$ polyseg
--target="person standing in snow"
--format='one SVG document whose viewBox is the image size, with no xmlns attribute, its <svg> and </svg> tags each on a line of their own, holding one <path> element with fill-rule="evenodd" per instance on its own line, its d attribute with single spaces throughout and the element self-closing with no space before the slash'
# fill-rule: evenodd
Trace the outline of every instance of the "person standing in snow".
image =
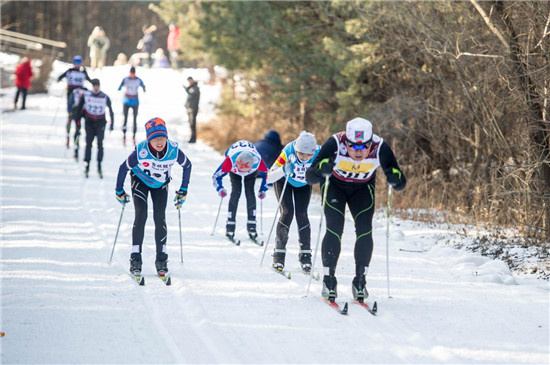
<svg viewBox="0 0 550 365">
<path fill-rule="evenodd" d="M 322 260 L 324 272 L 322 295 L 325 299 L 334 301 L 337 296 L 337 281 L 335 275 L 337 263 L 341 249 L 341 241 L 344 225 L 346 203 L 349 208 L 355 223 L 356 238 L 354 250 L 355 264 L 355 276 L 352 282 L 352 294 L 355 301 L 363 301 L 369 296 L 366 287 L 366 276 L 373 252 L 372 224 L 375 202 L 375 172 L 378 167 L 382 167 L 387 179 L 388 184 L 396 190 L 403 190 L 406 185 L 406 179 L 397 162 L 391 147 L 380 137 L 373 134 L 371 121 L 361 118 L 356 118 L 347 122 L 346 130 L 330 137 L 323 145 L 319 153 L 306 173 L 306 181 L 310 184 L 322 183 L 321 192 L 325 190 L 324 179 L 329 178 L 323 205 L 326 222 L 326 230 L 322 244 Z"/>
<path fill-rule="evenodd" d="M 167 48 L 169 55 L 171 66 L 172 68 L 177 69 L 178 67 L 178 63 L 179 41 L 180 30 L 174 21 L 169 24 L 169 32 L 167 38 Z"/>
<path fill-rule="evenodd" d="M 66 148 L 69 149 L 70 135 L 70 130 L 72 122 L 72 111 L 73 107 L 71 99 L 72 92 L 75 88 L 79 88 L 83 87 L 85 80 L 91 82 L 91 80 L 87 73 L 86 69 L 82 65 L 82 57 L 78 55 L 73 57 L 73 67 L 68 69 L 64 73 L 59 76 L 57 80 L 58 82 L 65 78 L 67 79 L 67 104 L 68 120 L 66 126 L 67 131 L 66 144 Z"/>
<path fill-rule="evenodd" d="M 28 91 L 31 85 L 31 79 L 34 75 L 32 69 L 30 61 L 27 57 L 23 57 L 20 64 L 17 65 L 15 72 L 15 85 L 17 88 L 17 90 L 14 101 L 14 109 L 17 109 L 17 105 L 20 94 L 22 97 L 22 101 L 21 110 L 26 109 L 26 100 Z"/>
<path fill-rule="evenodd" d="M 315 136 L 303 130 L 297 139 L 286 145 L 268 173 L 267 182 L 273 185 L 277 199 L 281 201 L 280 209 L 281 215 L 276 228 L 276 244 L 273 255 L 273 268 L 279 271 L 284 271 L 286 251 L 290 226 L 295 214 L 298 227 L 299 243 L 300 249 L 298 257 L 303 271 L 309 274 L 311 270 L 311 229 L 308 214 L 308 208 L 313 188 L 306 181 L 306 172 L 319 152 L 320 147 L 316 142 Z"/>
<path fill-rule="evenodd" d="M 149 26 L 145 25 L 142 28 L 142 30 L 144 35 L 140 43 L 143 45 L 142 52 L 145 52 L 147 55 L 147 62 L 146 64 L 149 69 L 152 65 L 152 55 L 155 50 L 155 40 L 157 27 L 154 25 Z"/>
<path fill-rule="evenodd" d="M 188 115 L 188 120 L 190 125 L 191 131 L 191 135 L 189 143 L 196 143 L 196 120 L 198 112 L 199 107 L 200 95 L 200 90 L 197 83 L 190 75 L 187 79 L 190 85 L 184 87 L 188 95 L 187 96 L 186 104 L 185 104 Z"/>
<path fill-rule="evenodd" d="M 84 93 L 75 111 L 77 117 L 80 118 L 83 114 L 85 118 L 86 144 L 84 161 L 86 178 L 88 177 L 89 171 L 89 163 L 91 159 L 91 152 L 93 141 L 97 136 L 97 143 L 98 149 L 97 158 L 98 174 L 100 178 L 103 178 L 101 165 L 103 158 L 103 141 L 105 132 L 106 124 L 105 108 L 108 107 L 110 114 L 110 131 L 112 131 L 114 126 L 114 114 L 110 98 L 100 90 L 100 81 L 94 78 L 91 82 L 93 89 Z"/>
<path fill-rule="evenodd" d="M 191 162 L 179 147 L 178 143 L 169 139 L 165 121 L 157 117 L 148 121 L 145 126 L 147 139 L 138 144 L 136 148 L 124 162 L 120 165 L 115 190 L 117 200 L 124 205 L 130 199 L 124 190 L 124 182 L 128 171 L 130 171 L 132 195 L 135 209 L 135 217 L 132 232 L 132 252 L 130 258 L 130 271 L 135 275 L 140 275 L 142 267 L 142 247 L 148 207 L 148 196 L 151 195 L 155 228 L 156 257 L 155 264 L 158 275 L 164 277 L 168 272 L 168 255 L 166 251 L 167 233 L 167 227 L 165 217 L 172 166 L 177 163 L 183 168 L 182 180 L 174 199 L 176 208 L 180 209 L 186 199 L 192 166 Z"/>
<path fill-rule="evenodd" d="M 126 140 L 127 122 L 129 109 L 133 109 L 133 144 L 135 145 L 136 141 L 135 139 L 137 128 L 137 117 L 139 105 L 139 100 L 138 95 L 139 87 L 142 87 L 143 91 L 146 92 L 145 86 L 142 80 L 136 76 L 136 71 L 134 67 L 131 66 L 129 76 L 124 78 L 121 83 L 118 90 L 125 88 L 125 93 L 123 101 L 123 105 L 124 123 L 122 128 L 123 134 L 123 144 L 126 145 Z"/>
<path fill-rule="evenodd" d="M 271 167 L 281 152 L 283 148 L 281 141 L 280 136 L 278 132 L 274 130 L 270 130 L 266 132 L 263 139 L 255 143 L 255 145 L 262 157 L 268 167 Z"/>
<path fill-rule="evenodd" d="M 88 39 L 87 44 L 90 50 L 91 67 L 93 72 L 97 68 L 102 69 L 106 62 L 106 56 L 107 52 L 110 47 L 110 40 L 106 35 L 104 29 L 100 26 L 96 26 L 93 30 Z"/>
<path fill-rule="evenodd" d="M 255 146 L 251 142 L 244 140 L 240 140 L 231 145 L 225 153 L 225 159 L 212 176 L 214 186 L 219 195 L 223 198 L 227 196 L 227 192 L 223 186 L 222 180 L 229 172 L 231 184 L 231 194 L 228 206 L 228 213 L 226 225 L 226 235 L 230 240 L 234 240 L 236 224 L 236 214 L 244 180 L 245 194 L 247 202 L 247 229 L 249 236 L 252 240 L 256 240 L 258 236 L 256 229 L 256 199 L 254 191 L 255 179 L 258 174 L 262 177 L 262 181 L 258 194 L 258 199 L 264 199 L 266 194 L 267 189 L 266 182 L 267 168 Z"/>
</svg>

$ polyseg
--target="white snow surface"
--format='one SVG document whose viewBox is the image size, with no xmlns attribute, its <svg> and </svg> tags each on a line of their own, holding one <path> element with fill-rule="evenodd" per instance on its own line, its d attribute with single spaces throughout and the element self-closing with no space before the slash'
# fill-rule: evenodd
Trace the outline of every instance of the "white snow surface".
<svg viewBox="0 0 550 365">
<path fill-rule="evenodd" d="M 109 259 L 122 207 L 113 197 L 118 167 L 132 151 L 121 144 L 122 92 L 116 90 L 129 67 L 108 67 L 90 76 L 100 78 L 103 90 L 111 97 L 115 111 L 115 130 L 105 136 L 104 180 L 98 177 L 95 170 L 96 146 L 92 152 L 90 178 L 84 179 L 82 162 L 74 162 L 71 150 L 65 150 L 65 82 L 54 81 L 69 65 L 56 61 L 49 95 L 29 95 L 25 111 L 6 112 L 12 108 L 13 88 L 5 89 L 1 127 L 1 285 L 1 363 L 6 364 L 93 364 L 332 363 L 549 363 L 549 283 L 531 277 L 514 277 L 505 263 L 436 243 L 438 234 L 454 234 L 447 229 L 394 219 L 390 227 L 389 249 L 386 253 L 386 218 L 382 211 L 376 214 L 373 231 L 375 246 L 367 281 L 371 301 L 377 299 L 379 311 L 375 317 L 351 302 L 351 281 L 354 275 L 353 243 L 355 230 L 348 211 L 337 275 L 340 301 L 350 301 L 349 316 L 339 315 L 320 300 L 321 281 L 313 281 L 307 298 L 308 278 L 299 273 L 296 223 L 292 224 L 286 263 L 293 276 L 289 281 L 269 270 L 275 237 L 270 238 L 262 267 L 260 263 L 264 249 L 246 239 L 244 194 L 238 207 L 237 234 L 243 241 L 239 248 L 223 238 L 228 198 L 224 200 L 215 235 L 211 235 L 220 201 L 210 179 L 223 157 L 204 143 L 188 144 L 189 130 L 184 106 L 186 77 L 192 75 L 200 81 L 202 97 L 198 121 L 206 121 L 216 113 L 213 106 L 219 95 L 219 85 L 209 85 L 206 70 L 137 69 L 137 75 L 144 80 L 148 92 L 140 94 L 138 141 L 145 137 L 143 125 L 151 117 L 165 118 L 170 138 L 179 142 L 193 164 L 189 194 L 181 212 L 183 265 L 180 261 L 178 213 L 170 202 L 181 178 L 181 169 L 176 165 L 167 211 L 169 265 L 173 285 L 165 286 L 154 274 L 155 250 L 151 207 L 143 249 L 145 286 L 139 287 L 128 274 L 134 207 L 129 203 L 124 213 L 112 263 Z M 278 206 L 271 189 L 258 215 L 258 226 L 266 241 Z M 321 213 L 319 196 L 314 196 L 309 208 L 313 250 L 317 242 Z M 390 291 L 388 295 L 386 258 L 389 254 Z M 321 271 L 319 254 L 316 261 L 317 271 Z M 84 138 L 81 138 L 81 157 L 84 152 Z M 124 189 L 130 191 L 128 176 Z"/>
</svg>

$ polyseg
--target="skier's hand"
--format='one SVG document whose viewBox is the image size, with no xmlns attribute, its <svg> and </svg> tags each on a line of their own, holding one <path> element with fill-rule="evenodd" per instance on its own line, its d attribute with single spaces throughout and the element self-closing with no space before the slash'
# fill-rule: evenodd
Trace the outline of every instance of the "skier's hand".
<svg viewBox="0 0 550 365">
<path fill-rule="evenodd" d="M 184 202 L 185 202 L 187 193 L 187 190 L 179 189 L 181 190 L 176 191 L 176 194 L 174 200 L 174 204 L 177 209 L 180 209 Z"/>
<path fill-rule="evenodd" d="M 259 199 L 262 200 L 265 198 L 266 194 L 266 192 L 264 191 L 259 191 L 258 196 Z"/>
<path fill-rule="evenodd" d="M 112 119 L 110 123 L 109 131 L 113 131 L 114 127 L 114 122 Z"/>
<path fill-rule="evenodd" d="M 292 172 L 292 168 L 290 160 L 290 158 L 282 167 L 285 175 L 289 177 Z"/>
<path fill-rule="evenodd" d="M 332 173 L 335 164 L 327 158 L 326 158 L 322 160 L 321 160 L 318 166 L 319 173 L 324 177 L 330 176 Z"/>
<path fill-rule="evenodd" d="M 391 173 L 387 175 L 387 181 L 388 185 L 392 186 L 395 190 L 402 190 L 404 189 L 406 184 L 406 180 L 404 175 L 400 170 L 396 168 L 392 168 L 392 169 Z"/>
<path fill-rule="evenodd" d="M 227 196 L 227 192 L 224 188 L 220 188 L 222 189 L 218 190 L 218 193 L 220 197 L 225 198 Z"/>
<path fill-rule="evenodd" d="M 125 206 L 126 203 L 130 202 L 130 196 L 127 194 L 126 194 L 124 190 L 120 191 L 116 191 L 116 198 L 118 202 Z"/>
</svg>

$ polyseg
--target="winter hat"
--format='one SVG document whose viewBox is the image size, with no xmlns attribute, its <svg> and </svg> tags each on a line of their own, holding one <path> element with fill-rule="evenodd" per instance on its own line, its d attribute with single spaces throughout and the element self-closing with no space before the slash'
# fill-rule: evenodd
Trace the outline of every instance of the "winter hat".
<svg viewBox="0 0 550 365">
<path fill-rule="evenodd" d="M 373 135 L 372 130 L 372 126 L 371 122 L 365 119 L 359 117 L 348 121 L 346 128 L 346 137 L 348 141 L 354 144 L 364 144 L 370 141 Z"/>
<path fill-rule="evenodd" d="M 254 164 L 254 158 L 253 156 L 250 152 L 246 151 L 242 151 L 237 157 L 235 161 L 235 163 L 239 172 L 244 173 L 251 171 L 252 168 Z"/>
<path fill-rule="evenodd" d="M 132 74 L 132 73 L 135 74 L 136 72 L 135 66 L 134 68 L 133 66 L 131 67 L 129 72 Z"/>
<path fill-rule="evenodd" d="M 100 80 L 96 78 L 95 78 L 90 81 L 92 85 L 100 85 Z"/>
<path fill-rule="evenodd" d="M 165 121 L 160 118 L 156 117 L 147 122 L 145 125 L 147 140 L 149 143 L 153 139 L 159 137 L 164 137 L 168 138 L 166 124 L 165 126 Z"/>
<path fill-rule="evenodd" d="M 81 66 L 82 64 L 82 57 L 79 55 L 75 55 L 73 58 L 73 64 L 76 66 Z"/>
<path fill-rule="evenodd" d="M 314 134 L 304 131 L 302 131 L 298 137 L 295 142 L 294 147 L 297 152 L 303 153 L 308 155 L 312 155 L 315 153 L 317 146 L 316 140 Z"/>
</svg>

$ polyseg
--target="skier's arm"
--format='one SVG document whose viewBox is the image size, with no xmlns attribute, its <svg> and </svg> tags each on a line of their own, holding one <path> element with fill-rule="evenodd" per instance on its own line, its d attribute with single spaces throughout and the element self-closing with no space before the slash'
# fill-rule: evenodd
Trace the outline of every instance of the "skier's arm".
<svg viewBox="0 0 550 365">
<path fill-rule="evenodd" d="M 84 95 L 81 95 L 80 99 L 79 104 L 74 107 L 74 113 L 73 115 L 77 118 L 81 118 L 82 114 L 82 109 L 84 105 L 85 101 L 85 99 Z"/>
<path fill-rule="evenodd" d="M 66 75 L 69 70 L 66 70 L 64 73 L 59 76 L 57 80 L 58 82 L 62 80 L 62 79 L 66 77 Z"/>
<path fill-rule="evenodd" d="M 106 96 L 106 103 L 108 108 L 109 108 L 110 118 L 111 126 L 114 122 L 114 114 L 112 105 L 109 96 Z"/>
<path fill-rule="evenodd" d="M 145 85 L 141 79 L 140 80 L 140 85 L 142 88 L 144 92 L 146 92 L 146 88 Z"/>
<path fill-rule="evenodd" d="M 116 186 L 115 190 L 117 194 L 121 194 L 124 190 L 124 182 L 127 174 L 132 168 L 138 164 L 137 156 L 137 152 L 133 151 L 131 155 L 120 165 L 119 170 L 117 177 Z"/>
<path fill-rule="evenodd" d="M 320 170 L 323 164 L 329 164 L 329 166 L 334 163 L 335 155 L 338 150 L 338 144 L 335 138 L 332 135 L 323 145 L 320 150 L 317 156 L 314 160 L 312 164 L 306 172 L 306 180 L 309 185 L 313 185 L 320 182 L 324 180 L 323 175 Z"/>
<path fill-rule="evenodd" d="M 183 168 L 182 179 L 181 185 L 179 190 L 187 191 L 191 173 L 192 166 L 191 162 L 183 152 L 184 151 L 178 150 L 178 157 L 177 161 L 182 167 Z"/>
<path fill-rule="evenodd" d="M 118 88 L 118 90 L 121 90 L 125 83 L 126 78 L 123 78 L 123 79 L 120 84 Z"/>
<path fill-rule="evenodd" d="M 224 189 L 222 181 L 225 176 L 227 175 L 230 170 L 232 166 L 231 159 L 228 157 L 226 157 L 222 164 L 219 166 L 215 172 L 212 177 L 213 181 L 213 185 L 216 189 L 216 191 L 221 191 L 219 190 Z"/>
<path fill-rule="evenodd" d="M 285 150 L 283 150 L 273 164 L 268 172 L 267 179 L 267 184 L 272 184 L 282 178 L 285 174 L 285 165 L 289 163 Z"/>
<path fill-rule="evenodd" d="M 86 80 L 91 83 L 91 79 L 87 73 L 88 72 L 84 69 L 83 68 L 83 72 L 85 76 L 85 78 Z"/>
<path fill-rule="evenodd" d="M 381 166 L 386 176 L 388 184 L 392 186 L 396 190 L 403 190 L 406 185 L 406 178 L 399 166 L 392 150 L 390 146 L 384 141 L 380 147 L 380 160 Z"/>
</svg>

